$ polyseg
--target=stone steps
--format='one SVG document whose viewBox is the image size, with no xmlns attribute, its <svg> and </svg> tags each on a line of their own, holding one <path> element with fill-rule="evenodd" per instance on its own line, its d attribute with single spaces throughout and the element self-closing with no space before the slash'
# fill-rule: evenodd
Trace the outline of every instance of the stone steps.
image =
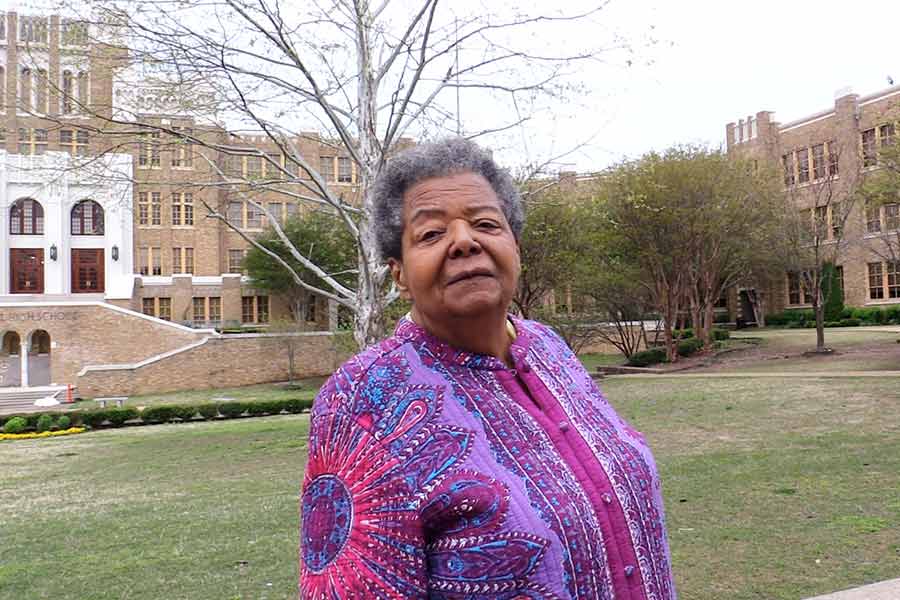
<svg viewBox="0 0 900 600">
<path fill-rule="evenodd" d="M 49 410 L 58 410 L 65 406 L 49 407 L 34 406 L 35 401 L 52 395 L 62 402 L 65 398 L 66 388 L 61 386 L 43 386 L 41 387 L 15 388 L 0 388 L 0 414 L 5 414 L 25 412 L 33 412 Z"/>
</svg>

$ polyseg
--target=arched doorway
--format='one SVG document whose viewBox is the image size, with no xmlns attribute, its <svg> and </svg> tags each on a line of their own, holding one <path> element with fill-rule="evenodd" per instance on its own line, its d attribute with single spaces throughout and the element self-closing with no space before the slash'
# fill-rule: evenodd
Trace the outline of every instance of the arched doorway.
<svg viewBox="0 0 900 600">
<path fill-rule="evenodd" d="M 51 342 L 50 335 L 44 330 L 39 329 L 32 332 L 29 336 L 27 363 L 28 376 L 27 383 L 30 386 L 42 386 L 49 385 L 51 381 Z"/>
<path fill-rule="evenodd" d="M 21 385 L 21 341 L 18 333 L 14 331 L 7 331 L 3 335 L 0 341 L 0 387 L 16 387 Z"/>
</svg>

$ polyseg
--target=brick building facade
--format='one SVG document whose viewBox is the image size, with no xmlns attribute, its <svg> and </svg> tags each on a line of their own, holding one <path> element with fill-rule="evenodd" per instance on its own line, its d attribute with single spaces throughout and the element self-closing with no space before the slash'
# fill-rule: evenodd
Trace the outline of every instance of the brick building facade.
<svg viewBox="0 0 900 600">
<path fill-rule="evenodd" d="M 289 299 L 258 290 L 242 271 L 241 262 L 251 244 L 210 212 L 224 216 L 247 236 L 259 235 L 268 224 L 265 216 L 245 200 L 249 195 L 282 221 L 306 208 L 277 186 L 225 186 L 225 175 L 239 175 L 249 180 L 300 175 L 267 137 L 250 135 L 238 136 L 175 111 L 167 113 L 153 97 L 121 83 L 120 71 L 128 66 L 126 51 L 92 44 L 87 25 L 56 16 L 26 15 L 0 12 L 0 221 L 0 309 L 13 316 L 19 308 L 43 315 L 42 306 L 79 306 L 84 302 L 105 302 L 125 310 L 100 313 L 118 323 L 109 327 L 131 327 L 129 311 L 153 317 L 176 345 L 183 338 L 184 328 L 202 328 L 207 336 L 219 336 L 211 328 L 263 332 L 274 319 L 292 318 Z M 90 357 L 78 353 L 79 369 L 53 352 L 74 352 L 81 329 L 33 328 L 0 317 L 1 363 L 19 357 L 0 384 L 76 383 L 77 374 L 90 365 L 111 364 L 102 352 Z M 306 160 L 316 166 L 337 193 L 349 199 L 357 194 L 355 165 L 337 146 L 312 134 L 299 136 L 295 143 Z M 129 100 L 139 99 L 137 120 L 172 130 L 185 129 L 196 139 L 238 150 L 227 154 L 158 131 L 111 123 L 124 89 Z M 311 331 L 331 330 L 336 324 L 336 311 L 321 298 L 309 297 L 296 328 Z M 47 364 L 50 375 L 30 373 L 25 364 L 30 353 Z M 122 349 L 128 365 L 141 362 Z M 144 360 L 156 355 L 150 347 L 142 349 Z M 101 177 L 95 168 L 100 161 L 107 167 Z M 107 340 L 113 349 L 117 336 Z"/>
<path fill-rule="evenodd" d="M 772 112 L 765 111 L 726 125 L 727 151 L 776 165 L 783 177 L 785 197 L 824 239 L 823 245 L 841 243 L 835 267 L 841 279 L 845 306 L 862 307 L 900 303 L 900 264 L 886 259 L 882 246 L 889 237 L 896 238 L 900 227 L 900 211 L 896 203 L 869 207 L 854 193 L 867 174 L 878 171 L 878 150 L 894 142 L 895 124 L 900 116 L 900 85 L 861 97 L 849 90 L 837 91 L 833 107 L 785 124 L 777 123 Z M 768 312 L 811 307 L 811 298 L 796 273 L 785 273 L 783 281 L 771 291 Z M 730 301 L 732 314 L 749 321 L 753 318 L 741 289 Z M 823 201 L 822 191 L 824 183 L 831 188 L 829 201 Z"/>
</svg>

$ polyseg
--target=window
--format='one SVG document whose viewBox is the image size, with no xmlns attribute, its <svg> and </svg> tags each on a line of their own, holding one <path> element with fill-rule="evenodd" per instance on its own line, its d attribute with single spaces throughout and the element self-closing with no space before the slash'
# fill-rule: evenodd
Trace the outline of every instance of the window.
<svg viewBox="0 0 900 600">
<path fill-rule="evenodd" d="M 228 273 L 240 273 L 244 272 L 243 262 L 247 253 L 247 249 L 228 249 Z"/>
<path fill-rule="evenodd" d="M 863 167 L 870 167 L 877 164 L 876 143 L 876 133 L 874 128 L 863 131 L 861 134 L 861 138 L 863 161 Z"/>
<path fill-rule="evenodd" d="M 352 175 L 352 164 L 350 158 L 346 157 L 338 157 L 338 182 L 347 183 L 352 183 L 353 178 Z"/>
<path fill-rule="evenodd" d="M 30 68 L 25 67 L 20 70 L 19 91 L 19 105 L 22 110 L 29 111 L 32 106 L 32 72 Z"/>
<path fill-rule="evenodd" d="M 800 304 L 801 292 L 800 276 L 796 273 L 788 273 L 788 304 L 795 305 Z"/>
<path fill-rule="evenodd" d="M 243 227 L 243 203 L 239 201 L 230 201 L 227 206 L 226 217 L 228 222 L 234 226 L 239 228 Z"/>
<path fill-rule="evenodd" d="M 138 192 L 138 205 L 139 225 L 145 226 L 149 225 L 158 226 L 161 224 L 161 192 Z"/>
<path fill-rule="evenodd" d="M 784 172 L 784 185 L 787 187 L 793 186 L 795 181 L 794 168 L 794 164 L 793 153 L 782 155 L 782 160 Z"/>
<path fill-rule="evenodd" d="M 167 297 L 155 297 L 151 298 L 143 298 L 142 303 L 142 312 L 147 315 L 152 316 L 169 321 L 171 320 L 171 298 Z"/>
<path fill-rule="evenodd" d="M 276 220 L 280 225 L 284 225 L 283 203 L 277 202 L 270 202 L 267 207 L 269 212 Z"/>
<path fill-rule="evenodd" d="M 243 157 L 236 155 L 226 155 L 223 167 L 224 175 L 232 177 L 243 177 Z"/>
<path fill-rule="evenodd" d="M 193 226 L 194 222 L 194 214 L 193 195 L 189 192 L 177 192 L 172 194 L 172 224 L 176 226 Z"/>
<path fill-rule="evenodd" d="M 798 177 L 798 182 L 800 185 L 809 181 L 809 151 L 806 147 L 797 151 Z"/>
<path fill-rule="evenodd" d="M 48 24 L 47 17 L 19 15 L 19 42 L 30 43 L 46 44 L 48 37 Z"/>
<path fill-rule="evenodd" d="M 286 221 L 296 216 L 298 207 L 297 203 L 293 202 L 286 202 Z"/>
<path fill-rule="evenodd" d="M 814 219 L 815 233 L 819 238 L 823 239 L 827 238 L 828 232 L 828 206 L 817 206 L 814 210 Z"/>
<path fill-rule="evenodd" d="M 101 206 L 96 202 L 92 200 L 84 200 L 77 203 L 73 208 L 71 212 L 71 229 L 72 235 L 104 235 L 104 212 Z"/>
<path fill-rule="evenodd" d="M 38 69 L 35 75 L 34 87 L 36 91 L 35 96 L 35 110 L 40 113 L 48 113 L 48 83 L 47 71 L 44 69 Z"/>
<path fill-rule="evenodd" d="M 83 113 L 89 102 L 89 94 L 88 73 L 83 71 L 78 73 L 77 78 L 77 84 L 78 100 L 80 111 Z"/>
<path fill-rule="evenodd" d="M 6 40 L 6 13 L 0 13 L 0 40 Z"/>
<path fill-rule="evenodd" d="M 200 327 L 208 325 L 217 326 L 221 323 L 221 297 L 195 297 L 192 299 L 193 317 L 193 323 L 195 327 Z"/>
<path fill-rule="evenodd" d="M 242 296 L 242 323 L 268 323 L 269 319 L 269 296 Z"/>
<path fill-rule="evenodd" d="M 838 149 L 834 140 L 827 143 L 828 155 L 828 176 L 834 176 L 839 174 L 839 154 Z"/>
<path fill-rule="evenodd" d="M 867 233 L 876 233 L 881 232 L 880 211 L 880 207 L 867 204 L 865 209 L 866 217 L 866 227 Z"/>
<path fill-rule="evenodd" d="M 246 177 L 249 179 L 259 179 L 263 177 L 262 162 L 262 157 L 258 156 L 248 156 L 246 159 Z"/>
<path fill-rule="evenodd" d="M 193 153 L 191 140 L 180 137 L 175 140 L 171 163 L 172 168 L 189 169 L 193 168 Z M 175 127 L 172 129 L 186 136 L 191 137 L 193 132 L 191 128 L 183 128 Z"/>
<path fill-rule="evenodd" d="M 88 44 L 88 26 L 86 22 L 67 19 L 63 19 L 61 26 L 61 44 L 68 46 L 82 46 Z"/>
<path fill-rule="evenodd" d="M 334 156 L 320 156 L 320 173 L 326 182 L 333 182 L 335 177 L 334 166 Z"/>
<path fill-rule="evenodd" d="M 305 307 L 305 313 L 304 317 L 305 321 L 310 322 L 315 322 L 317 318 L 316 306 L 317 307 L 316 297 L 308 294 L 307 301 Z"/>
<path fill-rule="evenodd" d="M 138 252 L 137 268 L 140 274 L 145 276 L 149 275 L 158 276 L 162 274 L 161 267 L 161 247 L 139 247 Z"/>
<path fill-rule="evenodd" d="M 160 168 L 160 149 L 159 145 L 160 133 L 157 131 L 148 133 L 142 134 L 139 149 L 138 166 L 146 168 Z"/>
<path fill-rule="evenodd" d="M 900 298 L 900 262 L 894 261 L 886 263 L 888 295 L 889 298 Z"/>
<path fill-rule="evenodd" d="M 882 265 L 881 261 L 876 263 L 868 263 L 869 295 L 869 299 L 884 299 L 883 278 Z"/>
<path fill-rule="evenodd" d="M 46 153 L 48 142 L 48 133 L 47 129 L 36 128 L 18 128 L 18 150 L 19 154 L 30 155 L 39 155 Z"/>
<path fill-rule="evenodd" d="M 85 156 L 88 154 L 89 132 L 82 130 L 75 130 L 64 129 L 59 132 L 60 149 L 74 156 Z"/>
<path fill-rule="evenodd" d="M 65 70 L 62 76 L 62 96 L 61 101 L 62 105 L 61 112 L 64 114 L 72 114 L 74 111 L 74 79 L 71 71 Z"/>
<path fill-rule="evenodd" d="M 194 270 L 194 261 L 193 248 L 189 247 L 173 247 L 172 252 L 173 265 L 172 270 L 172 274 L 193 274 Z"/>
<path fill-rule="evenodd" d="M 246 209 L 246 229 L 259 229 L 263 227 L 263 222 L 264 214 L 261 209 L 247 202 Z"/>
<path fill-rule="evenodd" d="M 884 205 L 884 227 L 886 231 L 894 231 L 900 229 L 900 205 L 893 203 Z"/>
<path fill-rule="evenodd" d="M 843 220 L 842 205 L 840 202 L 832 202 L 830 209 L 831 217 L 831 231 L 833 239 L 837 239 L 841 237 Z"/>
<path fill-rule="evenodd" d="M 837 277 L 839 288 L 840 297 L 842 301 L 845 299 L 844 292 L 844 271 L 842 266 L 835 266 L 835 272 Z"/>
<path fill-rule="evenodd" d="M 884 124 L 879 127 L 879 134 L 880 142 L 882 147 L 890 146 L 893 144 L 894 140 L 895 129 L 894 124 L 890 123 L 888 124 Z"/>
<path fill-rule="evenodd" d="M 825 148 L 824 144 L 817 144 L 812 147 L 813 163 L 813 175 L 814 179 L 820 179 L 824 178 L 826 174 L 825 159 Z"/>
<path fill-rule="evenodd" d="M 5 68 L 0 64 L 0 113 L 5 112 L 6 88 L 6 79 Z M 0 27 L 4 19 L 0 16 Z"/>
<path fill-rule="evenodd" d="M 279 179 L 282 177 L 283 173 L 281 169 L 282 161 L 281 163 L 282 155 L 280 154 L 269 153 L 266 155 L 265 170 L 266 176 L 271 179 Z"/>
<path fill-rule="evenodd" d="M 43 235 L 44 231 L 44 217 L 42 205 L 35 200 L 28 198 L 18 200 L 10 207 L 10 234 L 17 235 Z"/>
</svg>

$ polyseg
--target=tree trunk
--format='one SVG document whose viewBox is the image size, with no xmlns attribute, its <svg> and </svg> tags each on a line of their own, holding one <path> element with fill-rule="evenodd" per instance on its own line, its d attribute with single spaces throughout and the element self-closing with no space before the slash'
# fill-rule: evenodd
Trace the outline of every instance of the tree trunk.
<svg viewBox="0 0 900 600">
<path fill-rule="evenodd" d="M 707 301 L 704 307 L 702 329 L 699 335 L 705 347 L 709 347 L 712 341 L 711 337 L 711 333 L 714 326 L 715 314 L 713 302 Z M 698 335 L 696 331 L 694 335 Z"/>
<path fill-rule="evenodd" d="M 821 303 L 817 302 L 814 306 L 815 317 L 816 321 L 816 352 L 820 353 L 825 351 L 824 332 L 824 307 Z"/>
</svg>

